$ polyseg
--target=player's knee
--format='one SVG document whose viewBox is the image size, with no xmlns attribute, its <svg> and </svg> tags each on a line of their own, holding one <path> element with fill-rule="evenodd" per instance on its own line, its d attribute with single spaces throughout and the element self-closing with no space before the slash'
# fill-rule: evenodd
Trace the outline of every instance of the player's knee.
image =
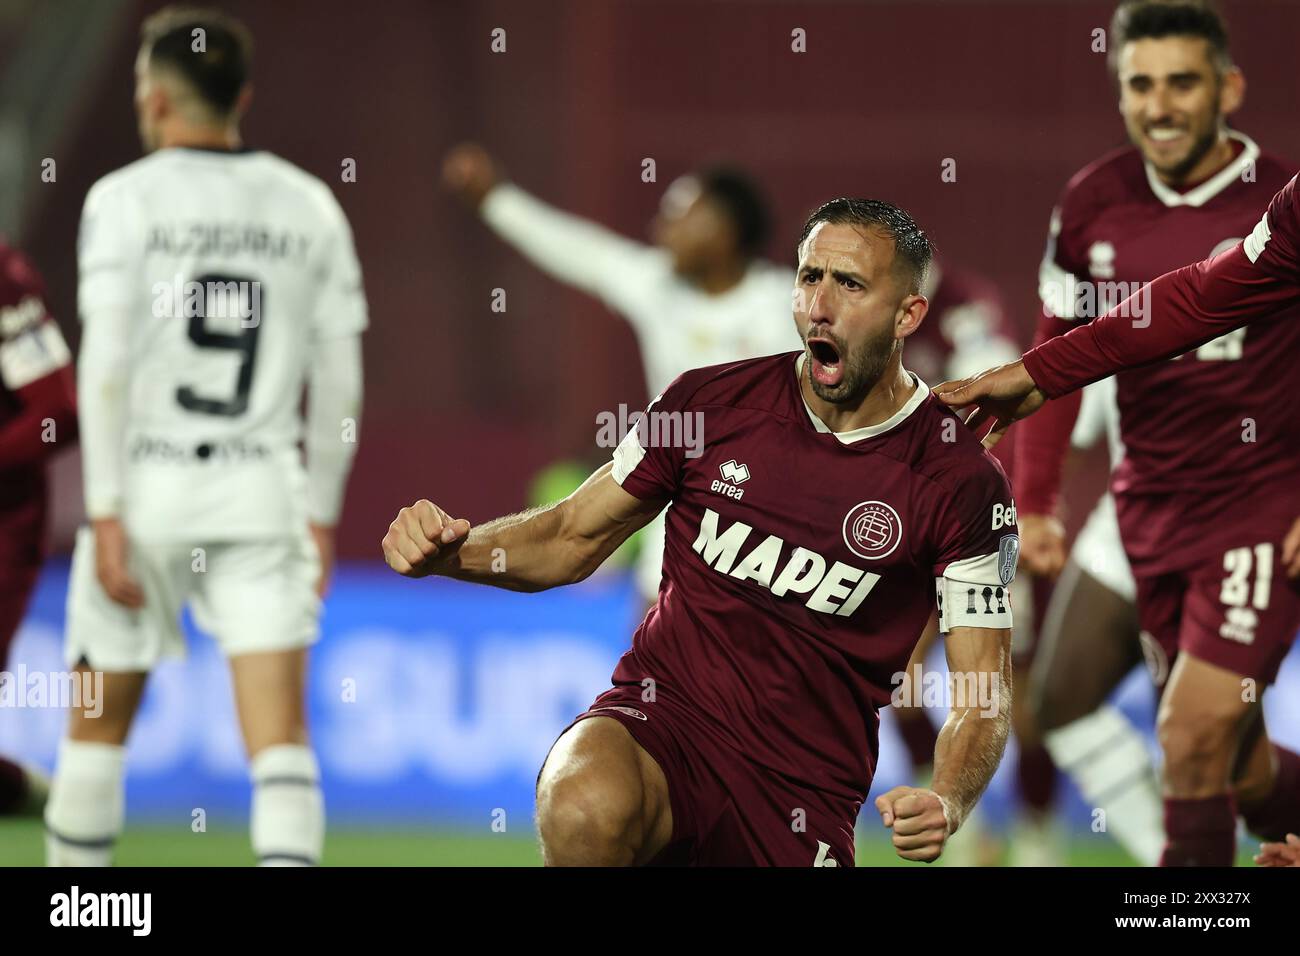
<svg viewBox="0 0 1300 956">
<path fill-rule="evenodd" d="M 558 864 L 609 863 L 630 863 L 635 856 L 638 844 L 642 803 L 639 782 L 633 777 L 589 769 L 578 773 L 562 774 L 548 781 L 544 780 L 538 795 L 538 828 L 547 862 Z"/>
<path fill-rule="evenodd" d="M 143 688 L 146 675 L 134 673 L 97 673 L 80 666 L 77 672 L 82 687 L 87 689 L 84 694 L 83 705 L 69 709 L 67 735 L 69 739 L 86 743 L 118 746 L 124 744 L 129 734 Z"/>
<path fill-rule="evenodd" d="M 1166 776 L 1176 791 L 1226 783 L 1232 757 L 1235 723 L 1220 716 L 1169 709 L 1161 713 L 1158 723 L 1158 736 L 1165 760 Z"/>
<path fill-rule="evenodd" d="M 546 863 L 558 865 L 573 864 L 628 863 L 635 857 L 642 834 L 643 797 L 641 781 L 634 761 L 620 760 L 617 753 L 603 752 L 597 760 L 593 741 L 584 742 L 566 752 L 552 753 L 539 778 L 537 797 L 538 830 Z"/>
</svg>

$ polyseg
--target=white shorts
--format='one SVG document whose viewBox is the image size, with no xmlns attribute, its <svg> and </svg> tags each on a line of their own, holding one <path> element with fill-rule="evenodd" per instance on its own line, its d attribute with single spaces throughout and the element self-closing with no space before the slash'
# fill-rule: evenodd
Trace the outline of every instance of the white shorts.
<svg viewBox="0 0 1300 956">
<path fill-rule="evenodd" d="M 1099 500 L 1076 538 L 1071 554 L 1074 563 L 1113 592 L 1129 602 L 1136 600 L 1136 585 L 1123 547 L 1113 499 L 1110 493 L 1106 493 Z"/>
<path fill-rule="evenodd" d="M 71 668 L 83 660 L 95 671 L 150 671 L 162 658 L 186 654 L 179 616 L 188 603 L 198 627 L 214 638 L 226 656 L 308 647 L 319 638 L 320 601 L 314 589 L 320 570 L 319 553 L 306 529 L 299 538 L 213 543 L 203 545 L 132 541 L 129 567 L 144 592 L 144 607 L 130 610 L 108 598 L 96 574 L 93 530 L 85 526 L 78 531 L 73 554 L 67 605 L 66 661 Z"/>
</svg>

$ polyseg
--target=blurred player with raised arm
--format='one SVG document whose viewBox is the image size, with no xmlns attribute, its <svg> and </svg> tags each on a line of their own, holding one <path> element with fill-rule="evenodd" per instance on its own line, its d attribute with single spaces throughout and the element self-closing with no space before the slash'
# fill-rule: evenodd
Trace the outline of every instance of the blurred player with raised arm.
<svg viewBox="0 0 1300 956">
<path fill-rule="evenodd" d="M 354 450 L 361 395 L 361 335 L 368 317 L 351 230 L 328 186 L 277 156 L 243 147 L 238 124 L 249 103 L 251 41 L 243 25 L 217 12 L 169 8 L 146 20 L 136 70 L 136 108 L 146 157 L 96 182 L 85 202 L 79 248 L 79 307 L 84 327 L 78 370 L 86 506 L 91 526 L 78 533 L 68 601 L 67 658 L 81 668 L 104 672 L 104 712 L 98 720 L 72 713 L 46 813 L 48 863 L 70 865 L 107 865 L 124 819 L 124 744 L 150 669 L 164 656 L 185 652 L 178 616 L 186 604 L 228 657 L 252 777 L 251 840 L 259 862 L 270 865 L 315 865 L 323 852 L 324 816 L 317 763 L 308 743 L 304 710 L 307 647 L 317 639 L 320 604 L 330 569 L 333 535 Z M 305 384 L 309 393 L 303 468 L 300 404 Z"/>
<path fill-rule="evenodd" d="M 1268 296 L 1272 312 L 1253 328 L 1186 343 L 1202 345 L 1193 352 L 1117 380 L 1125 454 L 1113 484 L 1124 542 L 1138 585 L 1139 619 L 1157 683 L 1163 688 L 1158 730 L 1164 753 L 1165 865 L 1229 865 L 1235 855 L 1235 812 L 1258 834 L 1280 840 L 1300 815 L 1300 756 L 1268 742 L 1259 697 L 1273 680 L 1300 623 L 1300 596 L 1281 573 L 1300 527 L 1300 486 L 1293 480 L 1300 463 L 1300 418 L 1288 393 L 1297 381 L 1293 357 L 1300 345 L 1300 311 L 1294 298 L 1244 271 L 1242 260 L 1259 261 L 1269 237 L 1267 224 L 1256 223 L 1261 198 L 1286 183 L 1286 167 L 1227 126 L 1224 118 L 1241 103 L 1245 81 L 1228 56 L 1223 23 L 1205 4 L 1140 2 L 1121 5 L 1112 32 L 1123 114 L 1136 148 L 1106 156 L 1073 179 L 1056 214 L 1044 279 L 1046 309 L 1039 341 L 1089 319 L 1158 273 L 1215 252 L 1248 297 Z M 1025 425 L 1018 446 L 1027 469 L 1020 474 L 1021 512 L 1048 515 L 1075 403 L 1064 401 Z M 1159 358 L 1181 289 L 1159 281 L 1115 307 L 1152 346 L 1147 361 Z M 990 407 L 1001 418 L 1020 417 L 1036 399 Z M 1070 291 L 1120 285 L 1119 295 L 1085 298 Z M 962 401 L 976 391 L 944 388 L 949 401 Z M 1070 354 L 1065 342 L 1051 354 Z"/>
<path fill-rule="evenodd" d="M 44 539 L 48 498 L 46 463 L 55 452 L 72 446 L 76 439 L 75 386 L 71 355 L 58 326 L 45 307 L 44 282 L 25 256 L 0 240 L 0 672 L 5 671 L 8 649 L 22 620 L 44 558 Z M 0 757 L 0 814 L 39 813 L 48 788 L 44 776 L 34 769 Z"/>
<path fill-rule="evenodd" d="M 609 462 L 563 502 L 473 527 L 424 499 L 400 511 L 382 542 L 392 569 L 411 578 L 435 574 L 529 592 L 585 579 L 619 544 L 669 504 L 662 588 L 613 675 L 614 686 L 563 732 L 546 759 L 538 780 L 538 827 L 547 864 L 852 865 L 854 823 L 871 784 L 878 752 L 879 713 L 933 608 L 938 607 L 950 670 L 963 678 L 936 746 L 933 781 L 928 788 L 898 787 L 877 798 L 876 807 L 902 858 L 932 862 L 975 804 L 999 763 L 1010 724 L 1010 603 L 1005 592 L 1015 572 L 1017 541 L 1009 484 L 994 459 L 901 363 L 903 344 L 925 318 L 928 302 L 920 293 L 931 256 L 930 242 L 905 212 L 880 201 L 837 199 L 814 211 L 800 236 L 794 319 L 804 350 L 684 372 L 650 406 L 647 428 L 630 431 Z M 701 455 L 662 439 L 689 416 L 704 430 Z M 510 554 L 509 570 L 493 573 L 496 548 Z"/>
<path fill-rule="evenodd" d="M 768 238 L 770 213 L 758 188 L 743 172 L 727 167 L 712 167 L 680 177 L 666 189 L 651 228 L 654 245 L 631 240 L 602 226 L 554 208 L 505 179 L 498 163 L 480 146 L 465 143 L 451 150 L 444 161 L 443 180 L 501 237 L 549 275 L 598 298 L 628 320 L 638 341 L 649 396 L 659 395 L 683 370 L 791 350 L 799 343 L 788 321 L 793 272 L 759 258 Z M 644 598 L 653 603 L 659 587 L 663 548 L 663 519 L 656 520 L 643 538 L 635 579 Z"/>
</svg>

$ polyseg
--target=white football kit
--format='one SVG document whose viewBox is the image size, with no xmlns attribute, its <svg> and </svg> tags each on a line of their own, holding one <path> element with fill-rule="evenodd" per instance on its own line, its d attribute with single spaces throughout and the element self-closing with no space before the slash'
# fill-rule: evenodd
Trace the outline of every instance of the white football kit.
<svg viewBox="0 0 1300 956">
<path fill-rule="evenodd" d="M 107 670 L 147 670 L 165 654 L 184 653 L 178 615 L 186 603 L 228 654 L 302 647 L 317 638 L 319 562 L 307 523 L 335 524 L 358 435 L 361 385 L 360 335 L 369 320 L 349 223 L 327 185 L 266 151 L 162 149 L 99 180 L 86 197 L 79 243 L 79 309 L 85 330 L 77 369 L 87 515 L 121 518 L 130 540 L 130 568 L 145 593 L 145 606 L 135 611 L 109 600 L 96 578 L 93 533 L 83 528 L 76 543 L 69 596 L 67 658 Z M 309 386 L 305 467 L 299 445 L 305 436 L 300 406 L 304 385 Z"/>
</svg>

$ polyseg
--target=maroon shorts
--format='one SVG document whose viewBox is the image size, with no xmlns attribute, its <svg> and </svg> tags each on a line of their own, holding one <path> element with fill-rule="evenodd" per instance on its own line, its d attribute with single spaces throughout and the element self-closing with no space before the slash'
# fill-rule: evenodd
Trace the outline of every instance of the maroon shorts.
<svg viewBox="0 0 1300 956">
<path fill-rule="evenodd" d="M 1137 606 L 1144 654 L 1157 686 L 1162 687 L 1180 649 L 1204 661 L 1269 686 L 1274 680 L 1300 626 L 1300 595 L 1280 564 L 1281 541 L 1263 540 L 1208 555 L 1185 570 L 1156 574 L 1137 574 Z"/>
<path fill-rule="evenodd" d="M 673 822 L 672 841 L 649 865 L 730 866 L 854 866 L 854 826 L 861 802 L 836 798 L 748 760 L 729 745 L 700 730 L 698 722 L 661 698 L 655 703 L 642 702 L 640 686 L 617 686 L 599 696 L 589 709 L 565 728 L 589 717 L 608 717 L 619 721 L 658 764 L 667 779 Z"/>
</svg>

